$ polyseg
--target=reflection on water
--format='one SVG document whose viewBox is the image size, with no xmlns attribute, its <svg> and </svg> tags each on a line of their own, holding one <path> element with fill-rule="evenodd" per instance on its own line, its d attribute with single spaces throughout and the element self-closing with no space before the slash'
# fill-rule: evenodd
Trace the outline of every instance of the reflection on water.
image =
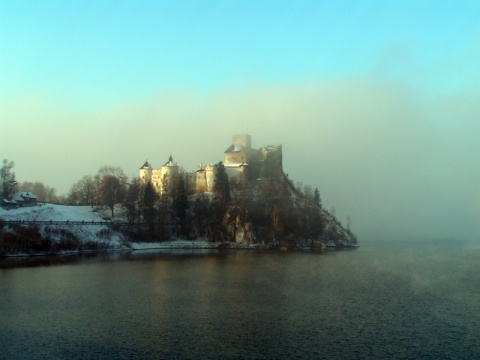
<svg viewBox="0 0 480 360">
<path fill-rule="evenodd" d="M 450 246 L 381 246 L 377 244 L 352 251 L 333 252 L 326 254 L 231 251 L 221 254 L 214 251 L 155 251 L 58 258 L 14 259 L 14 268 L 0 270 L 0 346 L 5 358 L 134 359 L 185 358 L 376 358 L 479 358 L 480 346 L 476 339 L 480 331 L 479 303 L 480 281 L 476 275 L 480 270 L 479 253 Z M 40 261 L 33 267 L 33 262 L 19 266 L 22 261 Z"/>
<path fill-rule="evenodd" d="M 87 253 L 79 255 L 51 256 L 40 256 L 18 257 L 12 257 L 0 258 L 0 269 L 4 269 L 28 267 L 48 266 L 57 265 L 77 264 L 91 260 L 112 259 L 119 256 L 112 253 Z"/>
<path fill-rule="evenodd" d="M 147 250 L 128 252 L 96 252 L 77 254 L 53 256 L 20 256 L 0 258 L 0 269 L 7 269 L 27 267 L 49 266 L 60 265 L 72 265 L 85 263 L 114 261 L 123 260 L 150 260 L 175 257 L 174 258 L 198 256 L 214 253 L 218 253 L 217 250 L 207 249 L 194 249 L 190 250 L 172 249 L 163 249 L 159 250 Z"/>
</svg>

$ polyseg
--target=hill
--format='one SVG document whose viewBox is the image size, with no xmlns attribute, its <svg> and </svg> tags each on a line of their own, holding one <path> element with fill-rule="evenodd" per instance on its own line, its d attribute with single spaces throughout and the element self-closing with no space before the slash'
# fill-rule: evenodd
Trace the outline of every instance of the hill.
<svg viewBox="0 0 480 360">
<path fill-rule="evenodd" d="M 71 206 L 46 204 L 6 210 L 0 207 L 0 254 L 28 254 L 51 253 L 61 253 L 86 250 L 117 250 L 125 248 L 125 238 L 120 232 L 113 231 L 104 219 L 104 215 L 88 206 Z"/>
</svg>

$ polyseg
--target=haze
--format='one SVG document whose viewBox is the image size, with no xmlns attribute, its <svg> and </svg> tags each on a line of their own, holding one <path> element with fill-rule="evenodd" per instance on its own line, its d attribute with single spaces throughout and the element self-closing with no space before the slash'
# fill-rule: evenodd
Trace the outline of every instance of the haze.
<svg viewBox="0 0 480 360">
<path fill-rule="evenodd" d="M 84 175 L 94 175 L 101 165 L 119 166 L 132 178 L 146 159 L 156 168 L 166 162 L 170 153 L 185 170 L 195 170 L 199 163 L 219 162 L 234 133 L 250 133 L 254 147 L 277 142 L 283 145 L 284 169 L 291 179 L 319 188 L 325 209 L 334 208 L 342 223 L 349 214 L 352 228 L 361 240 L 388 239 L 451 239 L 480 241 L 480 175 L 478 135 L 480 131 L 480 4 L 475 1 L 450 2 L 414 1 L 389 2 L 359 1 L 240 2 L 150 1 L 121 3 L 87 1 L 75 3 L 59 1 L 0 3 L 0 157 L 15 161 L 17 181 L 41 181 L 63 194 Z"/>
</svg>

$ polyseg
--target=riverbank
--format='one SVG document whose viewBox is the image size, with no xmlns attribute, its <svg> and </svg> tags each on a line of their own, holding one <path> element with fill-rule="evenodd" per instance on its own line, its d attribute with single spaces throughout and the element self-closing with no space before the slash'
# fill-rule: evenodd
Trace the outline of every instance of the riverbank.
<svg viewBox="0 0 480 360">
<path fill-rule="evenodd" d="M 318 242 L 311 249 L 308 245 L 297 249 L 289 249 L 280 243 L 268 247 L 261 244 L 243 244 L 232 242 L 213 242 L 203 238 L 192 240 L 173 239 L 168 241 L 146 242 L 134 242 L 121 232 L 115 225 L 125 221 L 121 211 L 117 211 L 117 217 L 112 219 L 106 211 L 88 206 L 70 206 L 50 204 L 42 204 L 37 206 L 8 209 L 0 208 L 0 256 L 20 257 L 39 256 L 65 256 L 98 252 L 120 251 L 125 252 L 139 250 L 184 249 L 216 249 L 220 250 L 235 249 L 258 250 L 269 250 L 273 248 L 281 250 L 312 250 L 323 253 L 327 248 L 352 247 L 347 244 L 341 246 L 326 241 L 322 243 Z"/>
</svg>

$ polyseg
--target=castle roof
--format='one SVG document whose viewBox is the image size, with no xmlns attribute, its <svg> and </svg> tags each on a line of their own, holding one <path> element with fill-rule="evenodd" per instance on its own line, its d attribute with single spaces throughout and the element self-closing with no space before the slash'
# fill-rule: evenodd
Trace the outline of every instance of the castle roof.
<svg viewBox="0 0 480 360">
<path fill-rule="evenodd" d="M 147 162 L 149 161 L 145 161 L 145 162 L 141 168 L 139 169 L 147 168 L 151 168 L 151 165 Z"/>
<path fill-rule="evenodd" d="M 162 166 L 178 166 L 177 163 L 173 162 L 173 158 L 171 154 L 169 158 L 169 160 Z"/>
<path fill-rule="evenodd" d="M 237 168 L 243 166 L 248 166 L 248 163 L 243 162 L 241 163 L 226 163 L 225 162 L 224 167 L 229 168 Z"/>
<path fill-rule="evenodd" d="M 243 147 L 240 146 L 235 144 L 233 144 L 224 152 L 226 153 L 235 152 L 239 152 L 243 150 Z"/>
</svg>

